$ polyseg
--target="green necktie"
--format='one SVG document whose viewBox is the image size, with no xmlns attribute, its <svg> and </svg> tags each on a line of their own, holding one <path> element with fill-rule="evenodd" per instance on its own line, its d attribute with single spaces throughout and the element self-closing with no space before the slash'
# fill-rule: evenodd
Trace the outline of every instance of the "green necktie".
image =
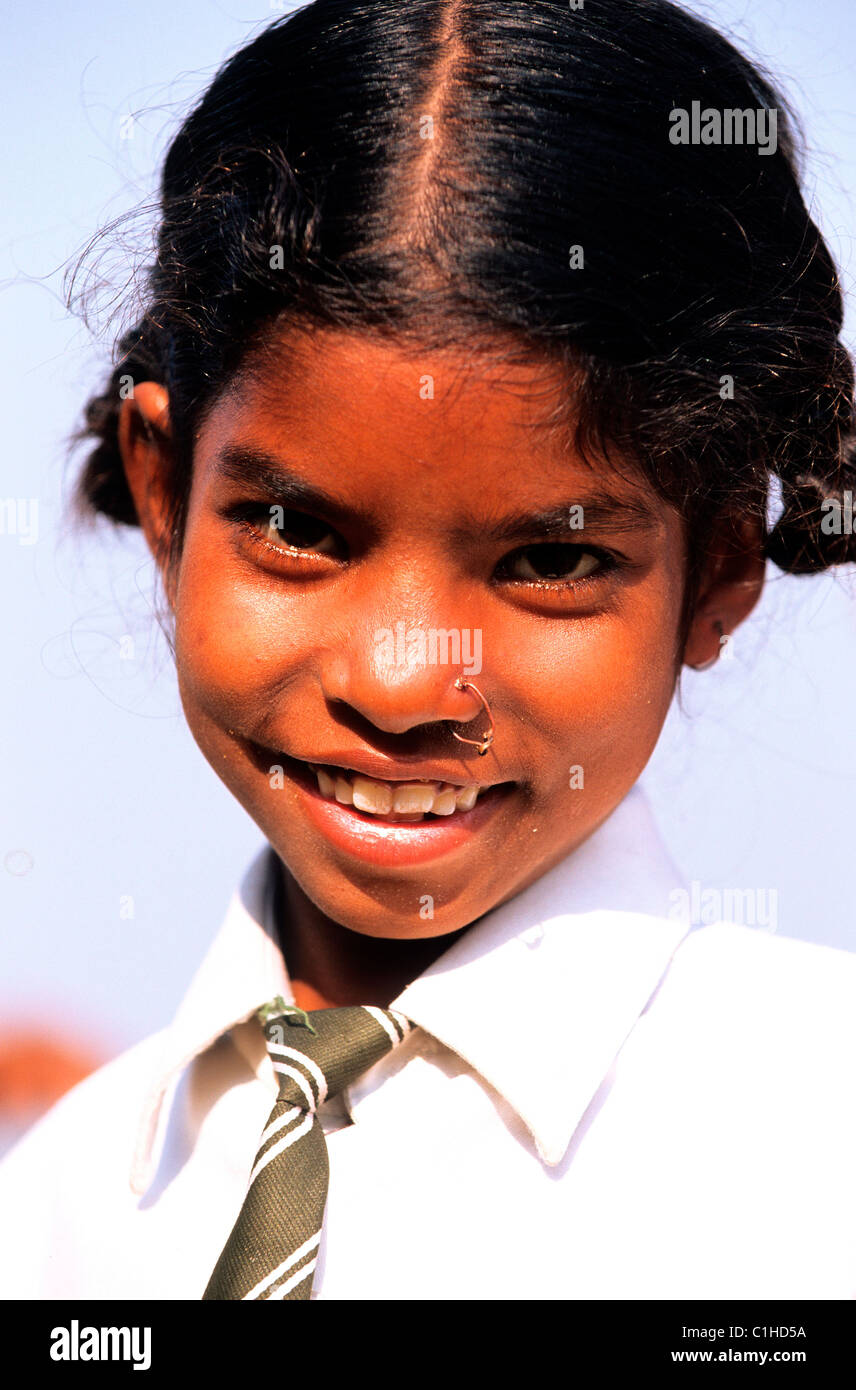
<svg viewBox="0 0 856 1390">
<path fill-rule="evenodd" d="M 316 1111 L 324 1101 L 337 1095 L 404 1039 L 414 1026 L 400 1013 L 372 1006 L 351 1006 L 304 1012 L 278 998 L 258 1011 L 279 1083 L 279 1095 L 264 1131 L 241 1210 L 202 1297 L 206 1300 L 307 1300 L 310 1296 L 327 1194 L 329 1170 L 326 1142 Z"/>
</svg>

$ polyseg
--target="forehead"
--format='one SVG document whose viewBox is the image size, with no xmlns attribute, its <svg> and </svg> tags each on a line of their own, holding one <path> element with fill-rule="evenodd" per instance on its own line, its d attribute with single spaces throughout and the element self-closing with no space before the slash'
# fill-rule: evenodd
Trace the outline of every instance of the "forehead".
<svg viewBox="0 0 856 1390">
<path fill-rule="evenodd" d="M 499 344 L 444 349 L 332 329 L 279 333 L 254 354 L 206 418 L 197 446 L 197 456 L 209 464 L 236 444 L 254 447 L 345 496 L 357 492 L 362 499 L 410 496 L 454 507 L 455 497 L 465 497 L 471 510 L 475 496 L 491 511 L 500 499 L 522 505 L 542 501 L 546 493 L 578 488 L 593 496 L 599 488 L 644 504 L 659 515 L 664 505 L 635 468 L 625 461 L 584 460 L 570 443 L 575 419 L 573 379 L 556 358 L 508 352 Z"/>
</svg>

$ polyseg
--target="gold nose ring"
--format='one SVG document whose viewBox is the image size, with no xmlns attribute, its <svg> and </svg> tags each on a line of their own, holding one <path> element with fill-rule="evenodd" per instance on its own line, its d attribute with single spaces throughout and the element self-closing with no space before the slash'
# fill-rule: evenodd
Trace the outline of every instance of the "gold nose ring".
<svg viewBox="0 0 856 1390">
<path fill-rule="evenodd" d="M 479 755 L 484 757 L 494 740 L 495 732 L 494 721 L 487 701 L 481 691 L 472 683 L 459 676 L 455 681 L 455 688 L 464 691 L 468 689 L 472 690 L 481 702 L 489 723 L 489 727 L 480 739 L 471 739 L 460 735 L 453 730 L 453 736 L 459 741 L 476 747 Z"/>
</svg>

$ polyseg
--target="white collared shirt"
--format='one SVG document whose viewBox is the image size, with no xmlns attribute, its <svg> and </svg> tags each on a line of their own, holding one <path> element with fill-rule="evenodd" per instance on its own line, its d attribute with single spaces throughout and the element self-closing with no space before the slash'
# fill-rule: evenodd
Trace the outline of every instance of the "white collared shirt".
<svg viewBox="0 0 856 1390">
<path fill-rule="evenodd" d="M 856 1294 L 856 956 L 726 923 L 692 929 L 669 914 L 680 880 L 663 847 L 643 794 L 637 787 L 585 844 L 515 898 L 487 914 L 391 1003 L 417 1025 L 403 1044 L 321 1111 L 330 1159 L 330 1186 L 312 1297 L 325 1299 L 853 1298 Z M 98 1070 L 59 1101 L 0 1162 L 0 1296 L 8 1298 L 199 1299 L 234 1223 L 277 1087 L 255 1010 L 276 995 L 293 998 L 271 915 L 273 852 L 267 845 L 253 862 L 171 1025 Z"/>
</svg>

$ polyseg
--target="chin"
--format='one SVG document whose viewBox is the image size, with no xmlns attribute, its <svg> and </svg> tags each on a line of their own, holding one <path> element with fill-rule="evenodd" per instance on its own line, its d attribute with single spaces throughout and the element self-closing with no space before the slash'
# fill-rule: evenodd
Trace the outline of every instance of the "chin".
<svg viewBox="0 0 856 1390">
<path fill-rule="evenodd" d="M 425 881 L 404 883 L 379 882 L 376 877 L 364 883 L 346 880 L 340 872 L 333 883 L 317 874 L 317 861 L 306 868 L 280 854 L 283 863 L 306 897 L 325 917 L 358 934 L 379 939 L 398 940 L 434 939 L 456 933 L 487 911 L 491 905 L 459 898 L 453 903 L 438 904 Z M 425 901 L 433 896 L 434 902 Z"/>
</svg>

